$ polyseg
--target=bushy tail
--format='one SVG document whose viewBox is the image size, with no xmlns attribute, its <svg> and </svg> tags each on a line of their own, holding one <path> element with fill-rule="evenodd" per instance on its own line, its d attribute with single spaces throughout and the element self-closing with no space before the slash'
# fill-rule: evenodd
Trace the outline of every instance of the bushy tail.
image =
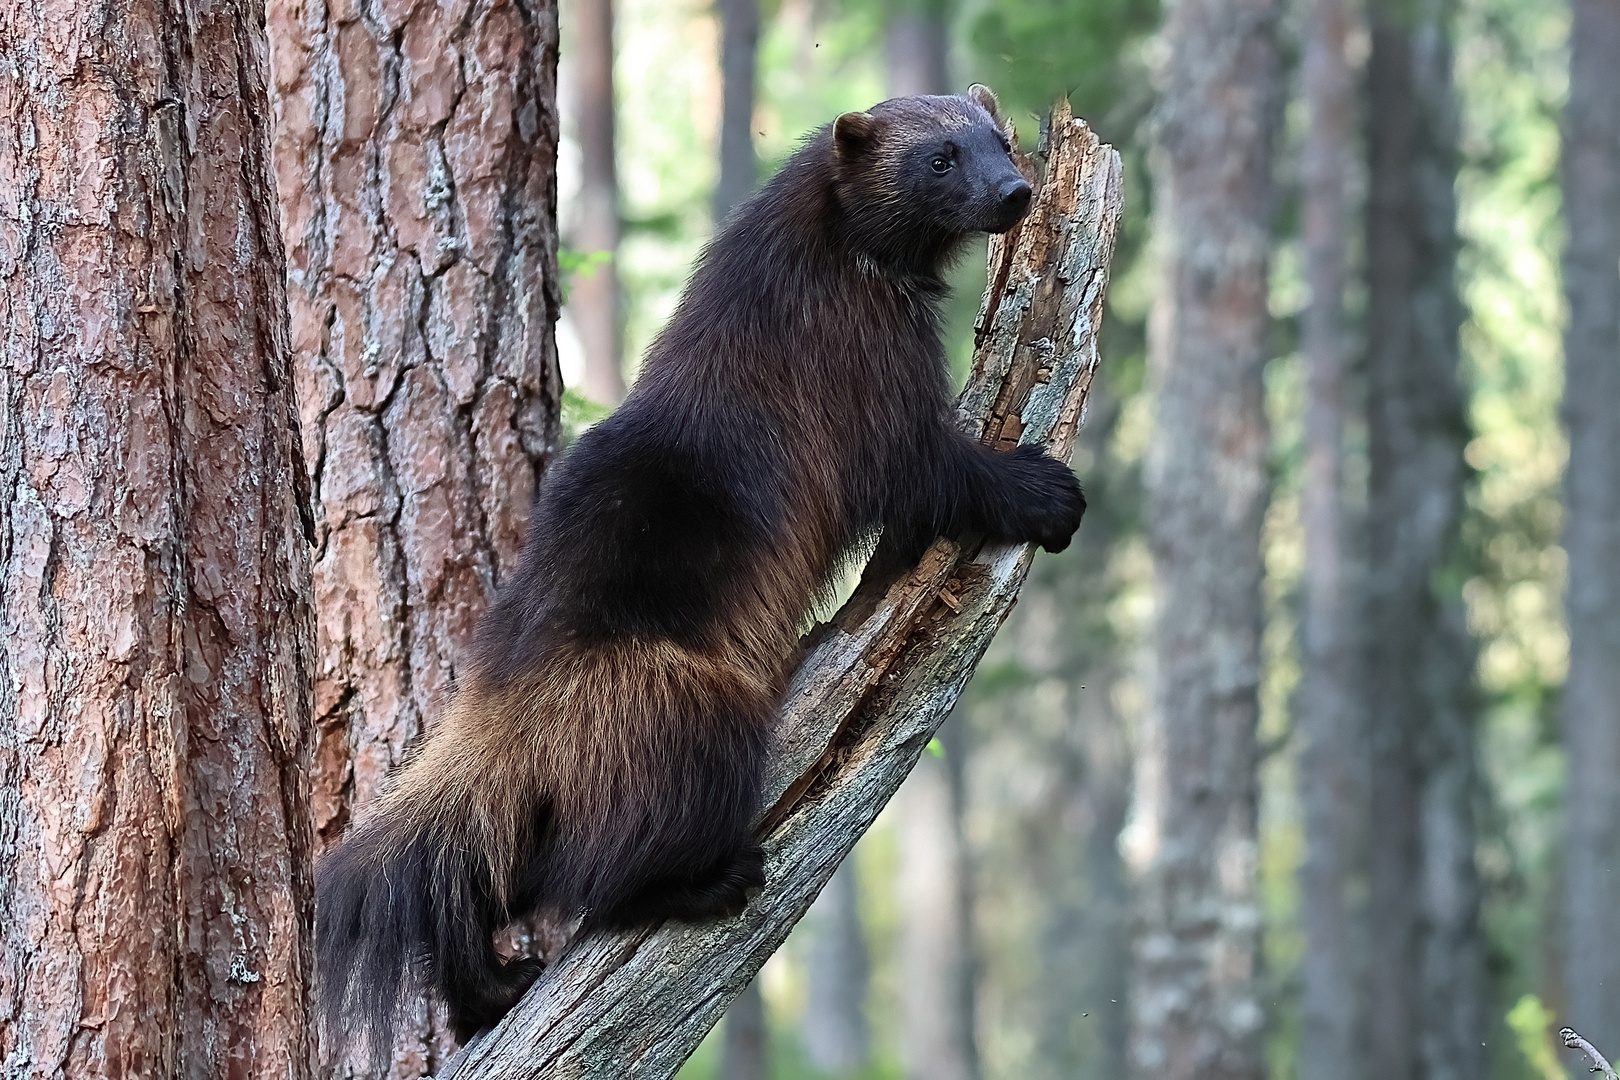
<svg viewBox="0 0 1620 1080">
<path fill-rule="evenodd" d="M 382 1067 L 391 1053 L 398 1012 L 406 996 L 430 985 L 448 1003 L 455 1036 L 463 1042 L 508 1011 L 539 972 L 538 961 L 503 963 L 493 947 L 492 934 L 510 920 L 493 896 L 487 859 L 472 840 L 474 830 L 445 816 L 445 806 L 422 820 L 410 820 L 411 804 L 394 804 L 364 822 L 318 865 L 316 887 L 317 1014 L 329 1046 L 366 1042 L 373 1063 Z"/>
</svg>

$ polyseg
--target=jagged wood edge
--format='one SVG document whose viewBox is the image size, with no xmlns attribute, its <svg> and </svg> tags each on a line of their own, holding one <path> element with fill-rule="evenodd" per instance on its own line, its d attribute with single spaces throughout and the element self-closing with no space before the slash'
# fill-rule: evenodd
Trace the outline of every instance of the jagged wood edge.
<svg viewBox="0 0 1620 1080">
<path fill-rule="evenodd" d="M 876 600 L 859 593 L 811 637 L 808 654 L 786 695 L 766 786 L 766 889 L 740 917 L 707 924 L 679 924 L 579 941 L 558 959 L 500 1025 L 476 1039 L 444 1069 L 444 1080 L 555 1078 L 658 1080 L 671 1076 L 782 941 L 915 764 L 1016 599 L 1034 553 L 1030 545 L 985 545 L 971 552 L 940 540 L 913 571 Z M 1045 173 L 1034 209 L 1017 230 L 990 243 L 989 280 L 977 320 L 974 368 L 957 407 L 962 428 L 995 445 L 1041 442 L 1066 461 L 1099 363 L 1097 336 L 1122 199 L 1122 162 L 1059 102 L 1041 136 Z"/>
</svg>

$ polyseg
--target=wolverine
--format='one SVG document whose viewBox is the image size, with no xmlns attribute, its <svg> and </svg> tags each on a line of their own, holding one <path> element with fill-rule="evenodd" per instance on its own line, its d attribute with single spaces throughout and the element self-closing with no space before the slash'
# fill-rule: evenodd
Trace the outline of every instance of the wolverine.
<svg viewBox="0 0 1620 1080">
<path fill-rule="evenodd" d="M 498 929 L 540 910 L 584 916 L 584 932 L 735 915 L 763 883 L 761 848 L 754 834 L 767 742 L 808 614 L 850 552 L 881 534 L 880 554 L 898 566 L 916 559 L 934 538 L 969 536 L 1066 548 L 1086 506 L 1074 474 L 1035 446 L 996 453 L 957 431 L 939 328 L 944 272 L 970 236 L 1009 230 L 1028 212 L 1032 189 L 1015 164 L 993 94 L 977 85 L 964 96 L 903 97 L 845 115 L 812 135 L 766 186 L 722 223 L 624 402 L 549 468 L 536 498 L 521 564 L 484 617 L 447 710 L 394 778 L 389 791 L 317 870 L 317 941 L 321 1021 L 331 1033 L 365 1032 L 375 1052 L 387 1050 L 402 993 L 425 982 L 444 1000 L 459 1040 L 500 1019 L 540 973 L 538 960 L 501 961 L 491 941 Z"/>
</svg>

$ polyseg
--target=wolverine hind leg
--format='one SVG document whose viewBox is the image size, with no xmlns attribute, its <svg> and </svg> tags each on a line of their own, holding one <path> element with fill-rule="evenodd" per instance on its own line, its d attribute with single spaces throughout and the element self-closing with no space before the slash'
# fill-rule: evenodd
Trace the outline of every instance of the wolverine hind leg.
<svg viewBox="0 0 1620 1080">
<path fill-rule="evenodd" d="M 738 915 L 764 884 L 764 854 L 757 841 L 750 840 L 730 855 L 693 874 L 673 874 L 651 880 L 609 907 L 591 914 L 589 922 L 599 928 L 616 930 L 654 924 L 670 919 L 697 921 Z"/>
</svg>

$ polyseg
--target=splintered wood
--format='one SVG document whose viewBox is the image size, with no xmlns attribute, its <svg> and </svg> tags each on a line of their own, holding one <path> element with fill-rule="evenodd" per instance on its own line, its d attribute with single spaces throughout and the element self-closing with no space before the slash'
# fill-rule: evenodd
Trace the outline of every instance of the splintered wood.
<svg viewBox="0 0 1620 1080">
<path fill-rule="evenodd" d="M 876 598 L 861 591 L 810 638 L 806 658 L 784 697 L 775 750 L 768 770 L 761 827 L 766 856 L 767 888 L 736 918 L 591 937 L 571 947 L 499 1026 L 479 1037 L 444 1073 L 446 1080 L 586 1077 L 619 1080 L 670 1077 L 785 937 L 912 768 L 1014 603 L 1033 556 L 1031 545 L 986 545 L 970 551 L 940 540 L 913 570 Z M 1066 460 L 1099 363 L 1097 335 L 1122 198 L 1121 160 L 1060 102 L 1041 138 L 1042 180 L 1032 212 L 1015 231 L 991 241 L 989 282 L 976 322 L 976 358 L 957 411 L 962 428 L 991 445 L 1040 444 Z"/>
</svg>

